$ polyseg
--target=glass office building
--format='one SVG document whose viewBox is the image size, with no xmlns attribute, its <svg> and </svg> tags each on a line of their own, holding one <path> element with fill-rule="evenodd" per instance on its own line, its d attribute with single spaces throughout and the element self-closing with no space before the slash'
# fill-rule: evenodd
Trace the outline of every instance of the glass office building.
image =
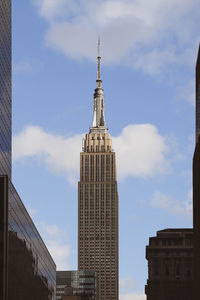
<svg viewBox="0 0 200 300">
<path fill-rule="evenodd" d="M 72 287 L 73 291 L 73 296 L 79 296 L 83 300 L 97 300 L 97 274 L 95 271 L 89 270 L 80 270 L 78 271 L 57 271 L 56 274 L 56 300 L 62 300 L 63 294 L 64 296 L 64 291 L 65 287 L 70 286 Z"/>
<path fill-rule="evenodd" d="M 0 201 L 1 205 L 0 216 L 0 224 L 1 238 L 0 242 L 1 248 L 0 255 L 1 265 L 0 275 L 1 277 L 2 296 L 0 299 L 10 300 L 14 300 L 18 299 L 23 300 L 27 299 L 32 300 L 54 300 L 56 281 L 56 266 L 29 215 L 14 187 L 7 176 L 0 176 Z"/>
<path fill-rule="evenodd" d="M 11 83 L 11 0 L 0 0 L 0 300 L 55 300 L 56 274 L 56 266 L 28 213 L 16 191 L 11 181 Z"/>
<path fill-rule="evenodd" d="M 56 274 L 56 300 L 61 300 L 63 295 L 64 295 L 64 290 L 66 286 L 71 286 L 71 271 L 57 271 Z"/>
<path fill-rule="evenodd" d="M 0 174 L 11 176 L 11 0 L 1 0 L 0 3 Z"/>
</svg>

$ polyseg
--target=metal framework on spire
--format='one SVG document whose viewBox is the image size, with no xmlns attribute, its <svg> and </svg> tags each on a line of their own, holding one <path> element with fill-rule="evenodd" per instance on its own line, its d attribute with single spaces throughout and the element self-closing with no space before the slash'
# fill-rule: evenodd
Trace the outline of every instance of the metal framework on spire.
<svg viewBox="0 0 200 300">
<path fill-rule="evenodd" d="M 100 44 L 100 38 L 98 38 L 97 55 L 97 61 L 98 65 L 97 74 L 97 78 L 96 82 L 97 84 L 97 88 L 95 89 L 94 96 L 93 115 L 93 119 L 92 126 L 90 130 L 91 131 L 95 131 L 107 132 L 107 129 L 105 125 L 104 109 L 105 111 L 104 104 L 104 92 L 102 88 L 101 71 L 101 63 Z"/>
<path fill-rule="evenodd" d="M 98 46 L 97 50 L 98 54 L 97 58 L 98 64 L 97 78 L 96 83 L 97 81 L 97 88 L 101 88 L 102 83 L 101 76 L 101 62 L 100 47 L 100 36 L 98 39 Z"/>
</svg>

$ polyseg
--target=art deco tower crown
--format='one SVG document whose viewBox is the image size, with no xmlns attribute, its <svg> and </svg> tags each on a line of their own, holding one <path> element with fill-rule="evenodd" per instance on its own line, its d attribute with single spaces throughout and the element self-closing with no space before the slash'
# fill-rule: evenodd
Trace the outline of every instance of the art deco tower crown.
<svg viewBox="0 0 200 300">
<path fill-rule="evenodd" d="M 105 124 L 104 107 L 104 92 L 102 88 L 101 71 L 100 41 L 98 41 L 98 55 L 97 59 L 98 63 L 97 81 L 96 79 L 97 87 L 94 92 L 93 105 L 93 121 L 89 133 L 86 134 L 83 144 L 83 151 L 80 155 L 80 171 L 79 192 L 78 196 L 79 202 L 79 230 L 78 251 L 79 255 L 78 260 L 79 270 L 94 270 L 97 272 L 98 280 L 97 296 L 99 300 L 118 300 L 118 197 L 117 188 L 116 169 L 115 154 L 112 149 L 112 141 Z"/>
</svg>

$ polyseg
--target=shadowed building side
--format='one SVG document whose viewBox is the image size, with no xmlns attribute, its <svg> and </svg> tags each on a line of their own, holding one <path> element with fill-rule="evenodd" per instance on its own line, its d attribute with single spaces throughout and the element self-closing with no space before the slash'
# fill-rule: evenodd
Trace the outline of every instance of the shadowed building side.
<svg viewBox="0 0 200 300">
<path fill-rule="evenodd" d="M 146 258 L 148 261 L 148 271 L 149 271 L 147 283 L 145 290 L 147 296 L 147 300 L 191 300 L 199 299 L 200 295 L 200 45 L 199 47 L 196 68 L 196 145 L 193 160 L 193 229 L 171 229 L 159 231 L 157 233 L 157 237 L 150 238 L 149 246 L 146 247 Z"/>
<path fill-rule="evenodd" d="M 194 292 L 193 299 L 196 299 L 196 295 L 200 295 L 200 239 L 200 47 L 199 49 L 196 67 L 196 145 L 193 160 L 193 218 L 194 238 Z"/>
<path fill-rule="evenodd" d="M 193 276 L 192 264 L 193 260 L 193 229 L 186 229 L 178 228 L 176 229 L 166 229 L 157 232 L 157 236 L 149 238 L 149 244 L 146 248 L 146 258 L 148 261 L 148 277 L 147 284 L 145 288 L 145 292 L 147 296 L 147 300 L 191 300 Z"/>
<path fill-rule="evenodd" d="M 7 175 L 3 176 L 0 176 L 0 257 L 0 300 L 23 300 L 27 299 L 32 300 L 54 300 L 56 283 L 56 266 L 37 230 L 28 213 Z"/>
<path fill-rule="evenodd" d="M 198 57 L 197 55 L 196 72 L 196 142 L 198 142 L 198 138 L 200 134 L 200 47 L 199 45 Z"/>
<path fill-rule="evenodd" d="M 195 295 L 200 295 L 200 243 L 200 141 L 198 141 L 196 145 L 193 161 L 193 218 L 194 238 L 194 298 L 195 300 Z"/>
<path fill-rule="evenodd" d="M 0 175 L 3 175 L 11 177 L 11 0 L 1 0 L 0 3 Z M 8 273 L 8 202 L 8 186 L 6 181 L 0 178 L 0 299 L 7 299 Z"/>
<path fill-rule="evenodd" d="M 5 300 L 7 300 L 8 286 L 8 182 L 5 177 L 0 176 L 0 299 Z"/>
</svg>

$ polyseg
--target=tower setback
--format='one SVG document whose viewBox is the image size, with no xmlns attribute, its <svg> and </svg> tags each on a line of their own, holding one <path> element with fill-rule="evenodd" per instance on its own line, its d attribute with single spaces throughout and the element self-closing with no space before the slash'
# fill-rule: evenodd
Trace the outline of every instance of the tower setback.
<svg viewBox="0 0 200 300">
<path fill-rule="evenodd" d="M 102 85 L 100 69 L 101 58 L 100 55 L 100 42 L 98 42 L 98 57 L 97 87 L 94 92 L 93 121 L 89 133 L 87 133 L 83 142 L 83 148 L 80 154 L 80 180 L 78 184 L 78 218 L 79 222 L 78 226 L 79 230 L 78 235 L 78 266 L 79 270 L 96 270 L 98 278 L 98 300 L 118 300 L 118 196 L 117 187 L 116 168 L 115 153 L 112 148 L 112 141 L 105 124 L 104 109 L 104 92 L 101 85 Z"/>
</svg>

